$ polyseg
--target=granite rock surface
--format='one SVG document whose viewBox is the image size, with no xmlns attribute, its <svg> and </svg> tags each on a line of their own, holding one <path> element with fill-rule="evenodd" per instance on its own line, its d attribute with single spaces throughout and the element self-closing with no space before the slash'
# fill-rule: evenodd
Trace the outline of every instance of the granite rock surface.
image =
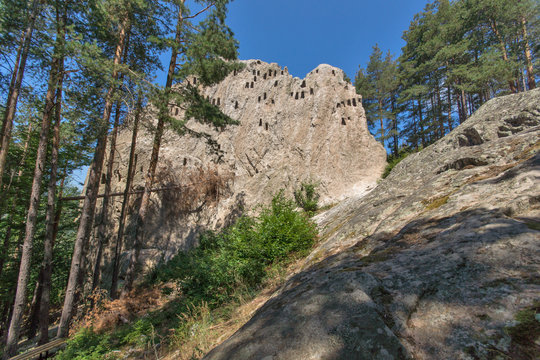
<svg viewBox="0 0 540 360">
<path fill-rule="evenodd" d="M 239 214 L 256 209 L 257 204 L 267 204 L 276 192 L 283 188 L 289 195 L 305 181 L 318 182 L 322 204 L 334 203 L 347 197 L 364 193 L 374 188 L 386 164 L 386 152 L 368 131 L 360 97 L 352 85 L 344 80 L 344 71 L 329 65 L 320 65 L 302 79 L 291 76 L 286 68 L 256 60 L 247 60 L 243 70 L 231 73 L 220 83 L 211 87 L 201 87 L 196 78 L 187 79 L 191 84 L 199 87 L 200 93 L 227 115 L 240 123 L 219 131 L 192 119 L 186 123 L 191 132 L 181 136 L 169 128 L 164 133 L 154 188 L 169 190 L 155 191 L 151 200 L 150 216 L 145 226 L 145 243 L 140 255 L 147 269 L 159 262 L 168 260 L 180 250 L 191 248 L 202 230 L 219 229 L 233 221 Z M 141 189 L 150 159 L 153 137 L 151 130 L 156 120 L 155 110 L 150 106 L 146 109 L 137 141 L 137 159 L 133 190 Z M 127 124 L 119 133 L 113 175 L 113 193 L 124 192 L 131 139 L 131 125 Z M 104 254 L 104 281 L 107 282 L 120 212 L 122 196 L 114 197 L 108 230 L 109 236 Z M 129 249 L 139 196 L 134 194 L 131 198 L 125 249 Z M 181 120 L 184 115 L 183 107 L 173 104 L 170 108 L 171 116 Z M 212 196 L 197 197 L 196 193 L 208 183 L 221 183 L 214 189 L 203 189 Z M 208 134 L 215 142 L 211 147 L 203 137 L 196 137 L 195 132 Z"/>
<path fill-rule="evenodd" d="M 390 175 L 366 196 L 352 196 L 317 217 L 321 232 L 321 241 L 306 261 L 303 270 L 293 276 L 239 331 L 208 354 L 205 359 L 454 359 L 538 359 L 540 355 L 540 331 L 537 323 L 540 299 L 540 89 L 494 99 L 482 106 L 474 115 L 444 138 L 420 152 L 409 156 L 394 168 Z M 531 322 L 526 327 L 517 320 L 528 311 Z"/>
</svg>

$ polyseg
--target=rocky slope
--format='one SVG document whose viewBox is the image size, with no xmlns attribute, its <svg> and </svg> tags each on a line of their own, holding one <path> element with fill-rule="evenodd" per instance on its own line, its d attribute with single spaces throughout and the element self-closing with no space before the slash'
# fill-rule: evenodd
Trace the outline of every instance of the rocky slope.
<svg viewBox="0 0 540 360">
<path fill-rule="evenodd" d="M 354 87 L 345 81 L 343 71 L 328 65 L 320 65 L 303 79 L 293 78 L 285 68 L 255 60 L 249 60 L 242 71 L 232 73 L 216 86 L 199 89 L 203 95 L 226 114 L 240 123 L 221 132 L 192 120 L 186 124 L 191 130 L 211 134 L 220 150 L 217 154 L 204 140 L 193 135 L 178 136 L 171 130 L 166 131 L 161 147 L 156 188 L 167 188 L 171 190 L 156 192 L 152 199 L 151 215 L 145 228 L 145 244 L 141 255 L 148 267 L 163 259 L 167 260 L 181 249 L 191 247 L 201 229 L 219 229 L 244 210 L 269 201 L 274 193 L 284 187 L 289 193 L 303 181 L 319 182 L 323 203 L 331 203 L 349 196 L 367 191 L 374 187 L 386 163 L 386 154 L 382 146 L 376 142 L 367 129 L 366 120 L 360 97 L 355 92 Z M 125 186 L 131 133 L 129 125 L 119 133 L 113 192 L 122 192 Z M 136 188 L 141 188 L 148 165 L 152 146 L 152 134 L 142 129 L 137 141 L 137 163 L 134 183 Z M 109 230 L 109 234 L 115 234 L 121 206 L 121 197 L 115 197 L 113 219 Z M 111 236 L 104 260 L 106 269 L 110 265 L 111 253 L 116 240 Z M 145 113 L 145 127 L 151 126 L 156 114 L 150 106 Z M 171 115 L 181 120 L 184 111 L 179 107 L 171 106 Z M 210 190 L 212 197 L 201 199 L 196 192 Z M 225 185 L 215 189 L 203 189 L 208 183 Z M 130 218 L 127 238 L 129 250 L 130 232 L 135 219 Z M 136 209 L 138 199 L 133 196 L 132 209 Z M 190 78 L 190 83 L 199 86 L 196 78 Z M 104 270 L 105 281 L 110 271 Z"/>
<path fill-rule="evenodd" d="M 538 359 L 540 355 L 540 328 L 537 315 L 540 303 L 540 89 L 495 99 L 485 104 L 475 115 L 438 142 L 404 160 L 368 196 L 351 198 L 317 217 L 323 233 L 321 243 L 311 254 L 302 272 L 293 276 L 279 292 L 261 308 L 243 328 L 207 355 L 205 359 L 473 359 Z M 516 315 L 522 322 L 525 313 L 530 319 L 528 324 L 516 323 Z"/>
</svg>

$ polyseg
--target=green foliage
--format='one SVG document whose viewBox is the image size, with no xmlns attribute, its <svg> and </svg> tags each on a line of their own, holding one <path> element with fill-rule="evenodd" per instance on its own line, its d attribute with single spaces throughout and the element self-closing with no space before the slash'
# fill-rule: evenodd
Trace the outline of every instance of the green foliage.
<svg viewBox="0 0 540 360">
<path fill-rule="evenodd" d="M 510 1 L 500 0 L 439 0 L 428 3 L 422 12 L 416 14 L 402 37 L 405 43 L 396 62 L 389 55 L 385 57 L 379 46 L 375 45 L 367 66 L 359 69 L 355 82 L 356 90 L 362 97 L 370 129 L 393 155 L 397 157 L 400 146 L 406 145 L 412 148 L 425 147 L 439 139 L 465 120 L 484 103 L 493 97 L 535 88 L 538 77 L 538 68 L 540 29 L 540 4 L 533 0 Z"/>
<path fill-rule="evenodd" d="M 246 216 L 239 218 L 236 224 L 219 233 L 208 232 L 200 238 L 200 246 L 186 253 L 180 253 L 168 263 L 158 267 L 150 276 L 150 281 L 177 281 L 183 292 L 190 302 L 199 303 L 204 300 L 212 307 L 227 301 L 234 292 L 241 288 L 249 289 L 256 288 L 264 278 L 269 265 L 286 261 L 293 255 L 305 254 L 311 247 L 317 234 L 315 226 L 307 217 L 295 211 L 295 203 L 283 197 L 283 192 L 279 192 L 273 199 L 270 206 L 262 209 L 259 216 L 255 218 Z"/>
<path fill-rule="evenodd" d="M 390 138 L 397 130 L 395 110 L 397 89 L 399 84 L 398 79 L 398 72 L 397 63 L 389 52 L 384 56 L 378 45 L 374 45 L 366 70 L 360 68 L 355 79 L 355 86 L 357 93 L 361 94 L 363 103 L 370 128 L 375 129 L 378 125 L 378 130 L 374 131 L 378 134 L 378 139 L 381 143 L 385 144 L 386 139 Z M 397 151 L 398 142 L 395 136 L 394 141 L 393 148 Z"/>
<path fill-rule="evenodd" d="M 294 191 L 294 196 L 296 204 L 300 207 L 307 213 L 311 215 L 318 210 L 318 201 L 320 196 L 317 191 L 317 184 L 311 182 L 307 182 L 301 184 L 300 188 Z"/>
<path fill-rule="evenodd" d="M 533 359 L 538 353 L 538 346 L 534 344 L 540 335 L 540 302 L 536 301 L 533 305 L 516 313 L 515 319 L 519 323 L 514 326 L 506 328 L 506 332 L 510 335 L 514 347 L 518 352 L 529 356 L 524 356 L 521 358 L 528 358 Z"/>
<path fill-rule="evenodd" d="M 93 331 L 93 329 L 87 329 L 83 328 L 67 341 L 67 347 L 58 353 L 55 358 L 61 360 L 87 360 L 114 359 L 114 357 L 110 356 L 105 357 L 105 354 L 111 351 L 110 342 L 110 334 L 99 334 Z"/>
<path fill-rule="evenodd" d="M 419 149 L 401 148 L 398 153 L 397 155 L 389 155 L 387 158 L 387 164 L 382 175 L 383 179 L 387 177 L 395 166 L 404 159 L 411 154 L 412 154 L 417 152 L 421 150 Z"/>
</svg>

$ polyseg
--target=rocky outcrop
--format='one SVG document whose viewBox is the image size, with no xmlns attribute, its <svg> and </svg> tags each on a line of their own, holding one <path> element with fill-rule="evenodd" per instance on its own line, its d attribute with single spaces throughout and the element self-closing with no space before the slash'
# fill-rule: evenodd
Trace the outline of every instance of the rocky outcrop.
<svg viewBox="0 0 540 360">
<path fill-rule="evenodd" d="M 420 152 L 405 159 L 368 195 L 349 199 L 320 215 L 317 220 L 322 230 L 322 240 L 307 260 L 303 271 L 291 277 L 284 287 L 256 313 L 243 328 L 208 354 L 205 359 L 489 359 L 537 359 L 540 353 L 538 314 L 540 290 L 540 89 L 530 92 L 493 99 L 480 108 L 472 117 L 444 138 Z M 528 326 L 517 324 L 528 309 Z"/>
<path fill-rule="evenodd" d="M 170 190 L 154 192 L 151 215 L 145 227 L 145 244 L 141 254 L 147 266 L 152 266 L 156 261 L 169 259 L 181 249 L 190 247 L 202 229 L 217 229 L 227 224 L 240 213 L 262 203 L 267 203 L 278 190 L 283 188 L 289 193 L 303 181 L 318 182 L 322 201 L 327 204 L 374 188 L 386 163 L 386 153 L 382 146 L 376 142 L 367 129 L 365 114 L 359 97 L 351 84 L 345 81 L 343 71 L 328 65 L 320 65 L 303 79 L 293 78 L 285 68 L 255 60 L 243 61 L 245 69 L 232 73 L 218 85 L 198 89 L 209 101 L 240 124 L 219 132 L 192 119 L 186 125 L 195 132 L 210 134 L 215 141 L 212 147 L 192 132 L 180 137 L 172 130 L 166 131 L 161 148 L 156 188 Z M 119 133 L 113 193 L 124 190 L 131 137 L 131 130 L 128 126 Z M 152 134 L 142 130 L 137 142 L 137 163 L 134 183 L 136 189 L 142 186 L 152 147 Z M 200 198 L 194 194 L 209 182 L 225 184 L 212 193 L 213 198 Z M 110 235 L 115 233 L 122 200 L 119 196 L 114 203 L 113 220 L 109 229 Z M 149 107 L 146 112 L 146 126 L 150 128 L 156 113 Z M 171 115 L 180 120 L 184 113 L 181 107 L 171 106 Z M 105 252 L 105 267 L 110 263 L 114 238 Z M 131 217 L 126 239 L 128 248 L 134 221 Z M 132 206 L 131 215 L 138 206 L 136 196 Z M 196 78 L 189 78 L 190 83 L 200 87 Z M 104 271 L 105 281 L 109 271 Z"/>
</svg>

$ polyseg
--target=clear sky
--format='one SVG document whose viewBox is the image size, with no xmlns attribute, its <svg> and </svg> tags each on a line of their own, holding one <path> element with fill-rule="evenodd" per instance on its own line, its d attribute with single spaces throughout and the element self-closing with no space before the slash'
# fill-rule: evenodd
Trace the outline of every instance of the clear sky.
<svg viewBox="0 0 540 360">
<path fill-rule="evenodd" d="M 235 0 L 230 4 L 227 22 L 240 44 L 239 59 L 260 59 L 267 62 L 275 62 L 282 66 L 287 66 L 292 75 L 302 78 L 319 64 L 326 63 L 343 69 L 352 80 L 360 64 L 365 67 L 373 46 L 378 43 L 383 52 L 390 50 L 392 54 L 398 55 L 404 43 L 401 38 L 403 31 L 407 29 L 415 14 L 422 11 L 428 0 L 343 0 L 339 1 L 307 0 Z"/>
</svg>

